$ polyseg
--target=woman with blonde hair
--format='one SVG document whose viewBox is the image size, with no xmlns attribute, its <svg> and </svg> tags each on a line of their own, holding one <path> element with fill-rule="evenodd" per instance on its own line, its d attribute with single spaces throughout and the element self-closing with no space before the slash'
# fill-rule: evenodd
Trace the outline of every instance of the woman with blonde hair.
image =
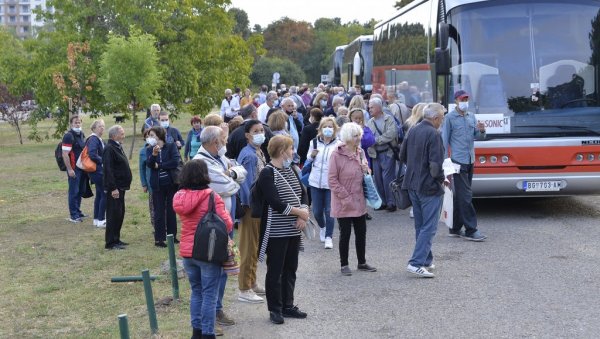
<svg viewBox="0 0 600 339">
<path fill-rule="evenodd" d="M 319 92 L 315 97 L 312 104 L 313 107 L 320 108 L 324 113 L 327 107 L 328 95 L 326 92 L 325 92 Z"/>
<path fill-rule="evenodd" d="M 288 118 L 287 114 L 280 110 L 278 110 L 269 115 L 267 124 L 273 133 L 273 135 L 279 135 L 290 136 L 290 134 L 287 126 Z"/>
<path fill-rule="evenodd" d="M 428 104 L 424 103 L 418 103 L 412 108 L 411 115 L 406 121 L 403 127 L 405 129 L 405 133 L 413 127 L 418 123 L 423 120 L 423 111 L 424 107 Z"/>
<path fill-rule="evenodd" d="M 105 218 L 106 210 L 106 193 L 104 192 L 103 177 L 103 164 L 102 157 L 104 149 L 104 143 L 102 139 L 102 136 L 105 129 L 105 123 L 101 118 L 92 122 L 91 129 L 92 133 L 88 138 L 86 142 L 90 159 L 96 163 L 96 171 L 89 173 L 89 177 L 96 187 L 96 193 L 94 203 L 94 216 L 93 225 L 99 228 L 106 228 L 106 222 Z"/>
<path fill-rule="evenodd" d="M 332 154 L 340 142 L 337 136 L 339 128 L 333 117 L 326 117 L 321 119 L 317 132 L 317 137 L 311 141 L 309 146 L 307 160 L 312 162 L 312 167 L 309 176 L 309 186 L 311 194 L 313 214 L 320 228 L 320 239 L 324 244 L 325 249 L 333 249 L 333 244 L 332 239 L 334 227 L 334 219 L 330 216 L 331 197 L 331 193 L 328 182 L 329 162 Z"/>
<path fill-rule="evenodd" d="M 368 121 L 370 117 L 369 113 L 366 110 L 366 104 L 362 96 L 360 95 L 355 95 L 351 100 L 348 106 L 348 109 L 351 114 L 355 109 L 361 109 L 363 113 L 363 117 L 364 121 Z"/>
</svg>

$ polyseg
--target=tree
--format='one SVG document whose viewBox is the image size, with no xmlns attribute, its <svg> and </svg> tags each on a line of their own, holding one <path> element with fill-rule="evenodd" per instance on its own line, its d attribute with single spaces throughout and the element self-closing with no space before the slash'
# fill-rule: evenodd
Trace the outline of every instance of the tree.
<svg viewBox="0 0 600 339">
<path fill-rule="evenodd" d="M 247 13 L 244 10 L 236 8 L 230 8 L 228 13 L 235 24 L 233 29 L 233 33 L 242 36 L 243 39 L 246 40 L 250 37 L 251 33 L 249 26 L 249 21 Z"/>
<path fill-rule="evenodd" d="M 303 21 L 298 22 L 286 17 L 270 24 L 263 32 L 264 40 L 264 48 L 268 51 L 267 55 L 271 57 L 286 58 L 293 61 L 294 63 L 299 64 L 303 55 L 310 49 L 314 41 L 314 34 L 312 26 L 308 23 Z"/>
<path fill-rule="evenodd" d="M 396 9 L 400 9 L 405 6 L 411 3 L 414 0 L 401 0 L 396 2 L 394 6 Z"/>
<path fill-rule="evenodd" d="M 271 83 L 273 73 L 276 72 L 280 73 L 280 82 L 292 85 L 293 84 L 299 84 L 305 82 L 305 75 L 301 68 L 290 60 L 286 59 L 277 58 L 261 57 L 254 66 L 251 76 L 252 82 L 257 85 Z"/>
<path fill-rule="evenodd" d="M 106 50 L 102 55 L 100 63 L 100 90 L 112 107 L 124 108 L 130 105 L 133 117 L 133 134 L 129 156 L 131 160 L 134 148 L 137 118 L 136 112 L 143 106 L 151 104 L 156 98 L 156 93 L 162 82 L 161 75 L 158 69 L 159 59 L 155 45 L 155 39 L 151 35 L 134 32 L 129 38 L 113 34 L 109 39 Z"/>
</svg>

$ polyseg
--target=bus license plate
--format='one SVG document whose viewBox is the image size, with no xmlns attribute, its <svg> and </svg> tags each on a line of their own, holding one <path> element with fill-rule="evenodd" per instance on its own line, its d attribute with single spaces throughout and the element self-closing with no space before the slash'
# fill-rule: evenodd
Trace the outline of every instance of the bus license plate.
<svg viewBox="0 0 600 339">
<path fill-rule="evenodd" d="M 528 192 L 545 191 L 559 191 L 561 188 L 561 181 L 523 181 L 523 189 Z"/>
</svg>

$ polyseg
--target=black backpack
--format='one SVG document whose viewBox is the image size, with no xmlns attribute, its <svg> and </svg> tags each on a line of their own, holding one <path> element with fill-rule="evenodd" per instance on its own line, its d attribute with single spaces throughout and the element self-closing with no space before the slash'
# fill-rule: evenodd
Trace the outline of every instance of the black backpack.
<svg viewBox="0 0 600 339">
<path fill-rule="evenodd" d="M 214 198 L 214 192 L 211 192 L 207 212 L 199 222 L 195 231 L 192 255 L 194 259 L 206 262 L 221 264 L 228 259 L 228 245 L 229 237 L 225 223 L 221 217 L 220 218 L 216 212 Z"/>
<path fill-rule="evenodd" d="M 67 169 L 63 159 L 62 152 L 62 142 L 63 141 L 59 142 L 55 149 L 55 159 L 60 170 L 61 171 L 66 171 Z"/>
</svg>

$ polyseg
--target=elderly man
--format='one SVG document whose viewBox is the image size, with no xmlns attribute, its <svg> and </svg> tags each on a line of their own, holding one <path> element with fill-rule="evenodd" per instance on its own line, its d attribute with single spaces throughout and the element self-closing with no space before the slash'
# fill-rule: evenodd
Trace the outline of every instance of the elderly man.
<svg viewBox="0 0 600 339">
<path fill-rule="evenodd" d="M 288 129 L 291 136 L 293 140 L 294 151 L 297 152 L 300 138 L 300 134 L 303 128 L 303 117 L 297 113 L 295 102 L 289 96 L 283 99 L 281 106 L 283 110 L 288 116 Z M 299 163 L 299 157 L 293 162 Z"/>
<path fill-rule="evenodd" d="M 181 149 L 185 143 L 180 132 L 177 128 L 170 126 L 169 113 L 162 111 L 159 115 L 159 120 L 160 126 L 164 128 L 166 132 L 165 137 L 166 135 L 166 143 L 175 143 L 178 149 Z"/>
<path fill-rule="evenodd" d="M 443 158 L 443 151 L 442 140 L 438 130 L 444 119 L 444 108 L 439 104 L 428 104 L 424 110 L 424 120 L 415 126 L 402 146 L 400 153 L 401 163 L 408 164 L 402 188 L 408 190 L 410 199 L 413 205 L 416 240 L 414 251 L 407 267 L 408 272 L 424 278 L 431 278 L 435 275 L 429 271 L 434 268 L 431 246 L 438 226 L 443 198 L 443 191 L 444 174 L 442 168 Z"/>
<path fill-rule="evenodd" d="M 150 116 L 145 120 L 143 128 L 143 131 L 147 130 L 155 126 L 158 126 L 159 124 L 158 118 L 161 111 L 161 109 L 160 105 L 155 103 L 151 105 L 150 110 Z"/>
<path fill-rule="evenodd" d="M 474 147 L 474 139 L 485 139 L 486 132 L 484 124 L 477 121 L 473 113 L 468 112 L 468 106 L 469 94 L 463 90 L 458 90 L 454 95 L 456 107 L 447 116 L 442 129 L 442 136 L 444 148 L 444 155 L 449 155 L 453 162 L 460 165 L 460 172 L 453 175 L 454 210 L 453 217 L 453 226 L 448 236 L 464 238 L 473 241 L 482 241 L 487 238 L 477 230 L 477 219 L 475 209 L 472 203 L 472 192 L 471 188 L 475 158 Z M 464 225 L 465 232 L 460 231 Z"/>
<path fill-rule="evenodd" d="M 205 161 L 208 167 L 210 182 L 209 187 L 223 199 L 226 209 L 232 216 L 234 220 L 234 213 L 232 213 L 232 196 L 236 194 L 240 187 L 239 183 L 245 179 L 246 171 L 242 166 L 238 166 L 232 167 L 232 163 L 225 155 L 226 144 L 224 131 L 219 127 L 215 126 L 208 126 L 203 129 L 200 136 L 202 145 L 194 159 L 201 159 Z M 216 316 L 218 325 L 232 325 L 236 323 L 224 313 L 222 302 L 227 281 L 227 275 L 224 271 L 221 277 L 217 305 L 217 312 Z"/>
<path fill-rule="evenodd" d="M 258 115 L 257 110 L 253 105 L 246 105 L 240 111 L 240 115 L 245 121 L 229 135 L 227 142 L 227 149 L 226 156 L 230 159 L 237 159 L 241 151 L 247 144 L 247 140 L 245 134 L 245 124 L 250 120 L 258 120 L 257 115 Z M 268 161 L 270 160 L 268 156 L 267 147 L 269 141 L 273 135 L 271 130 L 266 123 L 262 123 L 266 138 L 261 147 Z"/>
<path fill-rule="evenodd" d="M 298 93 L 298 91 L 299 91 L 297 86 L 291 86 L 289 90 L 290 96 L 294 101 L 296 105 L 297 111 L 303 116 L 307 114 L 307 109 L 302 98 L 301 97 Z"/>
<path fill-rule="evenodd" d="M 383 203 L 379 210 L 387 209 L 390 213 L 396 211 L 394 196 L 389 185 L 395 178 L 397 146 L 397 131 L 396 124 L 392 116 L 383 112 L 383 102 L 378 98 L 370 98 L 368 106 L 371 117 L 366 125 L 372 130 L 375 137 L 375 144 L 368 149 L 368 154 L 372 159 L 375 183 Z"/>
<path fill-rule="evenodd" d="M 103 162 L 103 184 L 107 194 L 106 213 L 105 246 L 106 249 L 124 249 L 127 244 L 120 239 L 120 235 L 125 213 L 125 191 L 129 190 L 132 180 L 132 173 L 130 169 L 127 157 L 123 151 L 122 144 L 125 138 L 125 133 L 123 128 L 118 125 L 114 125 L 108 131 L 109 139 L 102 156 Z"/>
<path fill-rule="evenodd" d="M 258 120 L 265 124 L 267 123 L 267 115 L 270 109 L 274 107 L 275 103 L 275 102 L 278 98 L 278 94 L 274 91 L 271 91 L 267 93 L 266 98 L 266 102 L 262 104 L 258 107 L 258 117 L 257 115 Z"/>
<path fill-rule="evenodd" d="M 337 117 L 339 107 L 343 106 L 345 101 L 345 98 L 341 96 L 337 95 L 335 95 L 332 100 L 332 106 L 326 109 L 324 113 L 325 116 L 332 116 Z"/>
<path fill-rule="evenodd" d="M 220 109 L 220 114 L 226 123 L 227 122 L 237 115 L 240 108 L 239 104 L 239 100 L 233 98 L 231 89 L 225 89 L 225 97 L 222 102 Z"/>
</svg>

